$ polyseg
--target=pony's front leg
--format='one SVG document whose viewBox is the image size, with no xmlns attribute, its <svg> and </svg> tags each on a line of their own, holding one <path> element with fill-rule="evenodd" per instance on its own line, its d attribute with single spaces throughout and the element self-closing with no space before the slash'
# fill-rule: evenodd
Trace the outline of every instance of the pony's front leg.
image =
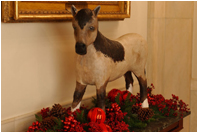
<svg viewBox="0 0 198 133">
<path fill-rule="evenodd" d="M 97 92 L 96 90 L 97 96 L 97 106 L 103 109 L 104 112 L 105 110 L 105 103 L 106 93 L 106 89 L 107 83 L 103 84 L 105 85 L 100 86 L 96 86 L 97 88 Z"/>
<path fill-rule="evenodd" d="M 74 112 L 75 110 L 80 108 L 81 101 L 83 96 L 86 89 L 86 86 L 88 85 L 84 85 L 78 82 L 76 82 L 76 87 L 73 97 L 73 101 L 71 111 Z"/>
</svg>

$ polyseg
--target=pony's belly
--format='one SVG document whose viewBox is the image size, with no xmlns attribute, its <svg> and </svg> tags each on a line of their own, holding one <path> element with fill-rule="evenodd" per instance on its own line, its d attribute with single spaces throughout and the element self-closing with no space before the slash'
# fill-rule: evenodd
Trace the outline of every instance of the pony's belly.
<svg viewBox="0 0 198 133">
<path fill-rule="evenodd" d="M 117 66 L 111 67 L 113 68 L 109 79 L 110 82 L 115 80 L 123 76 L 128 70 L 125 60 L 124 62 L 120 62 L 120 64 L 115 65 Z"/>
<path fill-rule="evenodd" d="M 108 66 L 107 63 L 101 63 L 107 65 L 102 65 L 98 62 L 93 66 L 92 67 L 83 65 L 77 64 L 77 81 L 83 84 L 91 85 L 102 84 L 108 81 L 109 82 L 117 79 L 123 76 L 127 71 L 128 70 L 126 66 L 126 62 L 124 61 L 117 63 L 110 63 L 110 60 Z"/>
<path fill-rule="evenodd" d="M 114 76 L 110 77 L 109 82 L 113 81 L 123 76 L 124 75 L 116 75 L 118 76 Z"/>
</svg>

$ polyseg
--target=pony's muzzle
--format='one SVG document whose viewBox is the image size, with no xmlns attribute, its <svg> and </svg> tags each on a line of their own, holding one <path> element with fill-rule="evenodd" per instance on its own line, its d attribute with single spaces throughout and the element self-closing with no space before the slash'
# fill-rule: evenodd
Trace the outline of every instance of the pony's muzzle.
<svg viewBox="0 0 198 133">
<path fill-rule="evenodd" d="M 83 43 L 81 43 L 77 42 L 75 46 L 75 50 L 77 54 L 84 55 L 87 53 L 87 49 L 85 44 Z"/>
</svg>

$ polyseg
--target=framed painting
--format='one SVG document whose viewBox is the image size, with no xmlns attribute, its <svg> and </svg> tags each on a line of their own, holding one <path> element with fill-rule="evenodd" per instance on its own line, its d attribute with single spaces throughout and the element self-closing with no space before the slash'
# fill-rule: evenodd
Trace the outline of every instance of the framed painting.
<svg viewBox="0 0 198 133">
<path fill-rule="evenodd" d="M 93 9 L 100 4 L 101 8 L 100 12 L 98 16 L 99 20 L 122 20 L 125 18 L 129 18 L 130 16 L 130 1 L 2 1 L 1 6 L 2 4 L 2 22 L 8 23 L 11 22 L 36 22 L 49 21 L 47 22 L 54 21 L 71 21 L 72 17 L 71 10 L 71 5 L 75 5 L 75 7 L 79 10 L 83 8 L 88 8 Z"/>
</svg>

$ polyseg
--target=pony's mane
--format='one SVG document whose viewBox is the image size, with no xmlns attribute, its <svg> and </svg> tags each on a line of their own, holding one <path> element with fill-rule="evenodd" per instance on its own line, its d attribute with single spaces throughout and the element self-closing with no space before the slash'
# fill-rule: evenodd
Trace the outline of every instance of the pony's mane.
<svg viewBox="0 0 198 133">
<path fill-rule="evenodd" d="M 94 48 L 95 46 L 96 51 L 99 51 L 103 53 L 104 55 L 109 57 L 113 59 L 114 62 L 119 61 L 123 61 L 124 59 L 125 54 L 124 49 L 124 48 L 118 41 L 114 41 L 109 39 L 104 36 L 103 36 L 98 30 L 96 39 L 94 43 Z"/>
</svg>

